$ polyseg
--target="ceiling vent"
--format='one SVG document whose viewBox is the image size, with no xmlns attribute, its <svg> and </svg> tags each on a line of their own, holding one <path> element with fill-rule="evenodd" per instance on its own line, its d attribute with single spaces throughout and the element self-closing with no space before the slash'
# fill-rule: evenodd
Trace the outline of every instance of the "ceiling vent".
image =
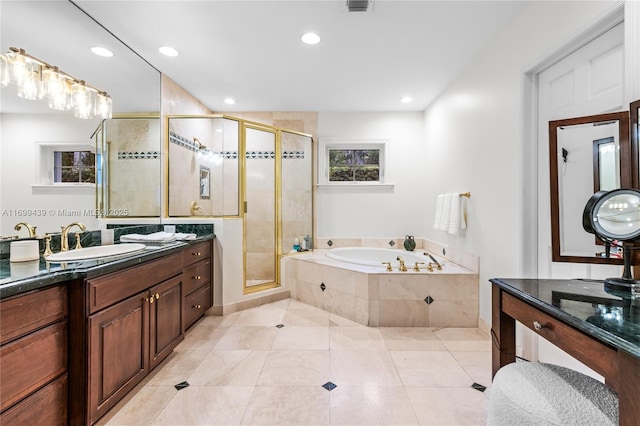
<svg viewBox="0 0 640 426">
<path fill-rule="evenodd" d="M 369 7 L 373 1 L 374 0 L 346 0 L 347 8 L 349 12 L 364 12 L 368 11 Z"/>
</svg>

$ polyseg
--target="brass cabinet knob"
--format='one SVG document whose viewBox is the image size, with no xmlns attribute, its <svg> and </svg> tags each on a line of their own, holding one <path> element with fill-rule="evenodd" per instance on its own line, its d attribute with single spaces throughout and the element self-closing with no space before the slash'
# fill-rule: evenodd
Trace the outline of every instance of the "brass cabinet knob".
<svg viewBox="0 0 640 426">
<path fill-rule="evenodd" d="M 155 299 L 157 300 L 161 297 L 160 296 L 157 292 L 155 295 Z"/>
<path fill-rule="evenodd" d="M 202 306 L 199 304 L 195 305 L 194 304 L 193 308 L 200 309 L 201 309 Z"/>
<path fill-rule="evenodd" d="M 153 295 L 152 295 L 149 300 L 149 303 L 152 304 L 154 303 L 154 299 L 155 300 Z"/>
<path fill-rule="evenodd" d="M 201 278 L 201 276 L 193 276 L 192 279 L 196 280 L 200 280 Z"/>
<path fill-rule="evenodd" d="M 196 256 L 200 256 L 202 254 L 199 252 L 192 252 L 192 255 Z"/>
</svg>

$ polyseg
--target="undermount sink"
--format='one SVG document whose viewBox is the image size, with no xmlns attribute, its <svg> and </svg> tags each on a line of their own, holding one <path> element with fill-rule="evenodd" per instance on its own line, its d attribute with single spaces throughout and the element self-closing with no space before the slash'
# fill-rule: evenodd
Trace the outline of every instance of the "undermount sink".
<svg viewBox="0 0 640 426">
<path fill-rule="evenodd" d="M 112 256 L 133 253 L 145 249 L 145 245 L 138 243 L 126 243 L 122 244 L 97 246 L 78 249 L 61 252 L 53 254 L 47 257 L 46 260 L 50 262 L 63 262 L 89 260 L 102 258 Z"/>
</svg>

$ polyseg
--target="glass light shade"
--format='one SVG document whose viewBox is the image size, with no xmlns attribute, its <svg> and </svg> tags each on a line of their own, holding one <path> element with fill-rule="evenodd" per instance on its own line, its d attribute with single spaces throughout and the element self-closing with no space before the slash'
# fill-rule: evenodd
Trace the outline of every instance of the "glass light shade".
<svg viewBox="0 0 640 426">
<path fill-rule="evenodd" d="M 23 80 L 26 73 L 26 68 L 25 57 L 18 53 L 13 51 L 6 54 L 8 69 L 8 73 L 9 83 L 20 86 Z"/>
<path fill-rule="evenodd" d="M 50 98 L 59 96 L 60 94 L 64 92 L 64 80 L 67 80 L 54 68 L 45 67 L 42 72 L 42 78 L 44 91 L 46 96 Z"/>
<path fill-rule="evenodd" d="M 104 93 L 98 93 L 96 101 L 96 109 L 95 114 L 103 119 L 107 119 L 112 118 L 112 100 L 109 96 Z"/>
<path fill-rule="evenodd" d="M 49 108 L 56 110 L 67 110 L 71 109 L 73 105 L 72 100 L 72 85 L 70 81 L 66 78 L 62 78 L 60 82 L 61 90 L 50 91 L 48 95 L 49 97 Z"/>
<path fill-rule="evenodd" d="M 0 55 L 0 87 L 4 87 L 8 85 L 9 81 L 9 73 L 8 60 L 6 56 L 4 55 Z"/>
<path fill-rule="evenodd" d="M 88 119 L 94 118 L 95 110 L 95 100 L 94 92 L 86 87 L 81 81 L 73 84 L 72 88 L 73 92 L 74 115 L 79 118 Z"/>
<path fill-rule="evenodd" d="M 23 98 L 33 100 L 38 100 L 44 98 L 44 93 L 42 81 L 42 73 L 41 66 L 34 62 L 27 60 L 24 66 L 24 72 L 21 83 L 18 87 L 17 95 Z"/>
</svg>

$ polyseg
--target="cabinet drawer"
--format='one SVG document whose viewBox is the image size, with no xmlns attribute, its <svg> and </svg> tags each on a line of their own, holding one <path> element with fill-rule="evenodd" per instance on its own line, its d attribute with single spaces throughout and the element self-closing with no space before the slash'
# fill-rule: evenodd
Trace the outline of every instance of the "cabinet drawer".
<svg viewBox="0 0 640 426">
<path fill-rule="evenodd" d="M 88 280 L 89 313 L 94 313 L 115 303 L 143 291 L 156 284 L 179 274 L 182 272 L 182 254 L 179 252 L 168 256 L 117 272 L 96 278 Z"/>
<path fill-rule="evenodd" d="M 2 344 L 16 338 L 27 334 L 37 329 L 57 321 L 63 318 L 67 315 L 67 290 L 66 286 L 58 286 L 47 289 L 38 291 L 33 293 L 19 296 L 5 300 L 0 303 L 0 344 Z"/>
<path fill-rule="evenodd" d="M 5 412 L 0 417 L 0 424 L 7 425 L 27 425 L 50 426 L 67 425 L 67 374 L 65 374 Z"/>
<path fill-rule="evenodd" d="M 511 295 L 502 291 L 502 311 L 514 318 L 539 335 L 568 353 L 580 361 L 590 363 L 590 367 L 607 378 L 607 384 L 616 390 L 618 386 L 618 373 L 616 363 L 617 355 L 616 350 L 602 343 L 596 341 L 590 336 L 585 335 L 581 332 L 533 307 Z"/>
<path fill-rule="evenodd" d="M 196 320 L 200 318 L 211 305 L 211 285 L 208 284 L 184 298 L 184 315 L 185 329 L 191 326 Z"/>
<path fill-rule="evenodd" d="M 2 399 L 0 410 L 4 410 L 60 375 L 65 373 L 67 369 L 67 320 L 54 324 L 5 345 L 0 348 L 0 392 Z"/>
<path fill-rule="evenodd" d="M 196 263 L 185 268 L 183 274 L 183 279 L 184 285 L 183 290 L 185 295 L 189 294 L 206 283 L 210 281 L 211 269 L 211 262 L 208 260 Z"/>
<path fill-rule="evenodd" d="M 194 263 L 207 258 L 210 258 L 211 252 L 211 241 L 205 241 L 205 242 L 193 244 L 183 250 L 183 266 L 187 266 Z"/>
</svg>

